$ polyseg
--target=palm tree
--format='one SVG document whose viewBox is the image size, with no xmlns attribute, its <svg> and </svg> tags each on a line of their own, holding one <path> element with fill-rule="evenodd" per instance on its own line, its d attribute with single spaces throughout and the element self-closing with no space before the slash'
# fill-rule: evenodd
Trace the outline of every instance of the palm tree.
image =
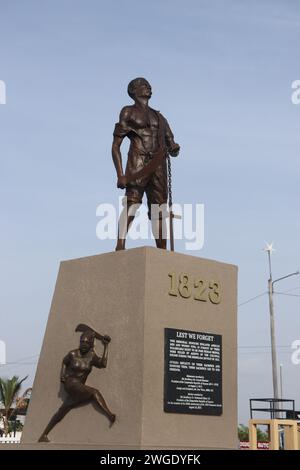
<svg viewBox="0 0 300 470">
<path fill-rule="evenodd" d="M 14 376 L 10 379 L 4 379 L 0 378 L 0 402 L 2 406 L 0 411 L 3 422 L 4 429 L 4 433 L 6 436 L 9 432 L 9 421 L 13 413 L 15 412 L 24 405 L 24 400 L 28 392 L 28 389 L 21 397 L 17 396 L 21 388 L 22 383 L 26 380 L 28 376 L 27 376 L 20 380 L 18 376 Z M 15 406 L 13 409 L 13 404 Z"/>
</svg>

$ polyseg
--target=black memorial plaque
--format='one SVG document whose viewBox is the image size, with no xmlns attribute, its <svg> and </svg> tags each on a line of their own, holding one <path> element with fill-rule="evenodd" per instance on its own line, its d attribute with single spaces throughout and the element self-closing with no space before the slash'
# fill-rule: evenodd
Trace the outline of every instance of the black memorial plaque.
<svg viewBox="0 0 300 470">
<path fill-rule="evenodd" d="M 222 336 L 215 334 L 165 328 L 165 359 L 164 382 L 164 412 L 212 415 L 222 415 Z"/>
</svg>

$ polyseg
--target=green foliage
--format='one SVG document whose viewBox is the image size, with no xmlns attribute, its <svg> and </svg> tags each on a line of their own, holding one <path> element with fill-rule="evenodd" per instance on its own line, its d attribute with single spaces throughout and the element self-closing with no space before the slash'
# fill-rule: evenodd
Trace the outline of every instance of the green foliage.
<svg viewBox="0 0 300 470">
<path fill-rule="evenodd" d="M 238 437 L 240 441 L 247 442 L 249 441 L 249 431 L 248 427 L 242 424 L 241 423 L 238 427 Z"/>
<path fill-rule="evenodd" d="M 4 427 L 4 433 L 6 436 L 9 432 L 10 423 L 9 422 L 14 412 L 15 414 L 22 404 L 23 405 L 25 395 L 28 393 L 28 389 L 25 393 L 20 399 L 19 394 L 22 384 L 27 378 L 27 376 L 20 380 L 18 376 L 14 376 L 10 379 L 0 378 L 0 416 L 2 419 Z"/>
<path fill-rule="evenodd" d="M 241 423 L 238 427 L 238 437 L 240 441 L 248 442 L 249 440 L 249 428 L 246 426 L 242 424 Z M 257 441 L 260 442 L 269 442 L 269 436 L 267 432 L 263 432 L 258 426 L 257 428 Z"/>
<path fill-rule="evenodd" d="M 269 438 L 268 433 L 261 431 L 258 427 L 257 430 L 257 441 L 260 442 L 269 442 L 270 439 Z"/>
<path fill-rule="evenodd" d="M 18 432 L 23 430 L 23 425 L 19 420 L 15 420 L 13 421 L 9 421 L 8 426 L 8 433 L 11 434 L 15 432 Z"/>
</svg>

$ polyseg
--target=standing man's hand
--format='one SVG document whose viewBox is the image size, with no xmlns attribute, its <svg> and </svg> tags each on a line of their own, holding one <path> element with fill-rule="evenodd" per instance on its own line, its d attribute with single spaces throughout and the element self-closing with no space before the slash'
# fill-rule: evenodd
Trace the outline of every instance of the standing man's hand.
<svg viewBox="0 0 300 470">
<path fill-rule="evenodd" d="M 126 187 L 127 181 L 126 176 L 124 175 L 122 175 L 118 177 L 117 183 L 117 187 L 121 189 L 124 189 Z"/>
<path fill-rule="evenodd" d="M 175 143 L 174 144 L 169 150 L 170 155 L 173 157 L 177 157 L 179 153 L 180 149 L 180 148 L 179 144 Z"/>
</svg>

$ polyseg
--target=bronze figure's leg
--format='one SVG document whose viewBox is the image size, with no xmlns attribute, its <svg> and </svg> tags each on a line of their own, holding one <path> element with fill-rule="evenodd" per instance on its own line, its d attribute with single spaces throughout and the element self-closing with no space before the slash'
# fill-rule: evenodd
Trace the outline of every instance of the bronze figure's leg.
<svg viewBox="0 0 300 470">
<path fill-rule="evenodd" d="M 48 438 L 48 435 L 51 430 L 59 423 L 70 410 L 75 407 L 75 404 L 67 400 L 68 401 L 64 402 L 57 412 L 54 414 L 44 431 L 40 437 L 38 441 L 39 442 L 50 442 Z"/>
<path fill-rule="evenodd" d="M 167 202 L 167 189 L 166 168 L 165 164 L 159 166 L 152 176 L 146 189 L 148 208 L 148 216 L 151 220 L 152 232 L 155 238 L 157 248 L 163 249 L 167 249 L 167 226 L 166 222 Z"/>
<path fill-rule="evenodd" d="M 126 237 L 131 224 L 133 221 L 137 210 L 142 202 L 143 195 L 144 191 L 144 187 L 133 186 L 129 186 L 126 190 L 126 196 L 127 206 L 125 206 L 120 216 L 118 227 L 118 239 L 116 247 L 116 251 L 123 250 L 125 249 Z"/>
<path fill-rule="evenodd" d="M 158 238 L 155 238 L 156 246 L 161 249 L 166 249 L 167 245 L 166 234 L 167 227 L 166 223 L 166 219 L 160 215 L 159 219 L 152 219 L 151 222 L 153 235 L 158 234 Z"/>
<path fill-rule="evenodd" d="M 116 415 L 111 412 L 108 407 L 103 397 L 99 391 L 95 389 L 94 392 L 93 396 L 94 400 L 102 412 L 104 412 L 110 421 L 111 425 L 115 422 L 116 416 Z"/>
<path fill-rule="evenodd" d="M 128 207 L 128 211 L 124 208 L 120 216 L 118 227 L 118 238 L 116 247 L 116 251 L 123 250 L 125 249 L 126 237 L 127 234 L 130 226 L 134 219 L 135 215 L 128 215 L 127 212 L 129 212 L 129 204 Z"/>
</svg>

